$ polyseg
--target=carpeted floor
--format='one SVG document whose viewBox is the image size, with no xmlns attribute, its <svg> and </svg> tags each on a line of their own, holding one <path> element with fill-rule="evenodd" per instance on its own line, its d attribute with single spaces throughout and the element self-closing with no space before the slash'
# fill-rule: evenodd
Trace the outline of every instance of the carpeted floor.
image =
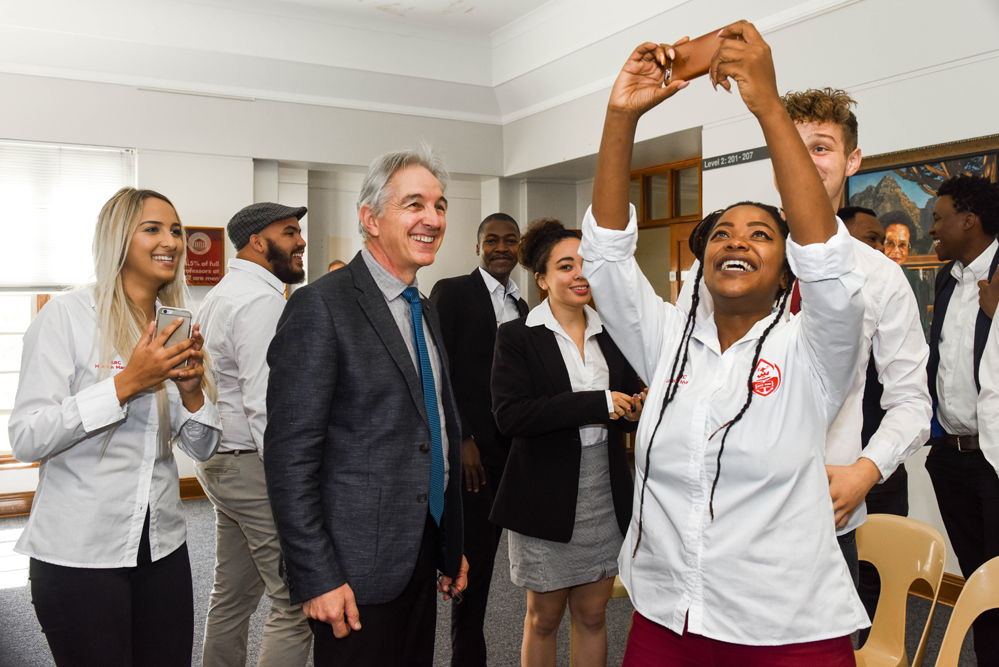
<svg viewBox="0 0 999 667">
<path fill-rule="evenodd" d="M 520 649 L 526 601 L 525 592 L 510 582 L 505 534 L 497 559 L 486 623 L 486 637 L 489 654 L 489 664 L 493 667 L 514 667 L 520 664 Z M 51 667 L 53 662 L 33 612 L 28 588 L 24 585 L 11 588 L 0 588 L 0 667 Z M 188 539 L 194 582 L 196 634 L 193 665 L 201 667 L 201 647 L 199 635 L 204 626 L 208 600 L 213 580 L 214 554 L 214 518 L 212 506 L 207 500 L 184 501 L 188 516 Z M 632 609 L 628 598 L 610 601 L 608 612 L 609 665 L 621 665 Z M 929 601 L 910 595 L 906 643 L 908 655 L 913 656 L 929 610 Z M 0 574 L 10 571 L 20 559 L 10 555 L 10 536 L 24 525 L 26 517 L 0 519 Z M 445 667 L 450 664 L 449 615 L 444 602 L 439 605 L 435 660 L 435 667 Z M 925 665 L 933 665 L 950 615 L 950 608 L 941 605 L 935 614 Z M 265 597 L 251 620 L 248 665 L 254 665 L 269 601 Z M 559 637 L 558 666 L 568 666 L 568 620 L 566 616 Z M 960 667 L 972 667 L 976 664 L 968 636 L 964 645 Z"/>
</svg>

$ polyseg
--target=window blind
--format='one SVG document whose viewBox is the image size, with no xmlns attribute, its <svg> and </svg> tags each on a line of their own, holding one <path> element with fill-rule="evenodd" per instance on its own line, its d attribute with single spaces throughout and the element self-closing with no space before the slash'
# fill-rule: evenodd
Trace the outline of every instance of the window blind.
<svg viewBox="0 0 999 667">
<path fill-rule="evenodd" d="M 0 229 L 5 260 L 0 263 L 0 289 L 46 291 L 85 283 L 93 280 L 92 242 L 98 213 L 105 202 L 122 186 L 135 186 L 135 154 L 132 150 L 61 146 L 5 141 L 0 141 Z"/>
</svg>

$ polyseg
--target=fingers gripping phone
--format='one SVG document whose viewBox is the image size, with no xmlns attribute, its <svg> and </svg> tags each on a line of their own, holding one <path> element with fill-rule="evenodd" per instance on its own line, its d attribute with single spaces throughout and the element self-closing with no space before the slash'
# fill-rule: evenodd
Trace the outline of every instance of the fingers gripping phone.
<svg viewBox="0 0 999 667">
<path fill-rule="evenodd" d="M 665 78 L 666 83 L 675 79 L 689 81 L 705 74 L 709 71 L 711 60 L 721 47 L 723 39 L 717 35 L 721 32 L 717 30 L 683 44 L 673 47 L 676 57 L 671 61 L 667 61 L 668 70 Z"/>
<path fill-rule="evenodd" d="M 174 331 L 164 343 L 163 347 L 168 348 L 191 338 L 193 314 L 190 310 L 180 308 L 164 307 L 159 307 L 157 310 L 155 335 L 157 336 L 161 333 L 178 318 L 183 318 L 184 322 Z M 178 367 L 187 365 L 188 360 L 184 360 L 186 361 Z"/>
</svg>

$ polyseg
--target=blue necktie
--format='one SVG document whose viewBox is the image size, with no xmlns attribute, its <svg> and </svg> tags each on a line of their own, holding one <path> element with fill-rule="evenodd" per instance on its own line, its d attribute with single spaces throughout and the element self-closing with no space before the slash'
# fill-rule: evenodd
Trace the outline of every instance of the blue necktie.
<svg viewBox="0 0 999 667">
<path fill-rule="evenodd" d="M 431 435 L 431 471 L 429 501 L 431 514 L 439 526 L 444 504 L 444 487 L 445 471 L 439 410 L 433 373 L 424 334 L 422 319 L 422 306 L 417 287 L 408 287 L 402 292 L 410 303 L 413 332 L 419 359 L 419 363 L 424 399 Z"/>
</svg>

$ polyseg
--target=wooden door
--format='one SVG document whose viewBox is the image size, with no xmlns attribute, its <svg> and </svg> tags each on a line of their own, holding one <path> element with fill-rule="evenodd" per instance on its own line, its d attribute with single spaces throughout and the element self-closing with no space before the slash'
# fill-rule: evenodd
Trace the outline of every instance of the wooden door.
<svg viewBox="0 0 999 667">
<path fill-rule="evenodd" d="M 691 222 L 677 223 L 670 226 L 670 267 L 671 299 L 675 304 L 685 279 L 695 277 L 686 275 L 694 261 L 695 257 L 689 247 L 688 238 L 697 225 L 699 221 Z"/>
</svg>

